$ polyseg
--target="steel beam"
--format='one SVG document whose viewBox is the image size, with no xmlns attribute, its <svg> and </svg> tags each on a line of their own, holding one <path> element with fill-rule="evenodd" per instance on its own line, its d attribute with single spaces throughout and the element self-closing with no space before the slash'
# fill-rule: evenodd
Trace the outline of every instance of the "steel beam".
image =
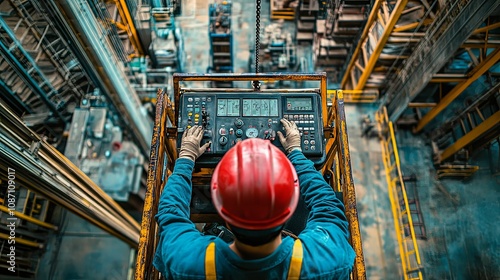
<svg viewBox="0 0 500 280">
<path fill-rule="evenodd" d="M 411 30 L 416 28 L 421 24 L 422 26 L 426 26 L 432 23 L 434 21 L 430 19 L 426 19 L 422 22 L 424 23 L 419 22 L 415 22 L 413 23 L 401 26 L 398 26 L 394 28 L 393 32 L 401 32 Z"/>
<path fill-rule="evenodd" d="M 444 83 L 461 82 L 467 79 L 467 75 L 465 74 L 459 74 L 441 73 L 437 73 L 435 74 L 434 74 L 430 82 L 435 83 Z"/>
<path fill-rule="evenodd" d="M 372 9 L 366 23 L 361 36 L 355 49 L 350 59 L 341 83 L 341 88 L 345 88 L 352 69 L 354 66 L 356 59 L 359 54 L 363 44 L 361 42 L 365 41 L 367 37 L 372 25 L 377 17 L 378 12 L 381 5 L 383 1 L 381 0 L 376 0 L 372 7 Z"/>
<path fill-rule="evenodd" d="M 29 128 L 0 100 L 0 152 L 0 170 L 14 169 L 17 173 L 22 175 L 17 178 L 16 184 L 22 185 L 53 202 L 69 210 L 134 247 L 138 246 L 140 225 L 85 174 L 63 155 Z"/>
<path fill-rule="evenodd" d="M 445 160 L 480 137 L 489 130 L 499 125 L 500 115 L 500 111 L 498 111 L 473 129 L 455 142 L 455 143 L 444 150 L 440 155 L 440 160 L 443 161 Z"/>
<path fill-rule="evenodd" d="M 388 89 L 382 102 L 382 106 L 387 105 L 391 121 L 397 121 L 412 100 L 422 91 L 432 78 L 433 74 L 438 72 L 449 60 L 462 45 L 473 31 L 477 29 L 494 10 L 500 5 L 500 1 L 482 0 L 457 0 L 446 2 L 447 8 L 442 10 L 440 15 L 436 17 L 435 21 L 428 29 L 425 36 L 420 42 L 401 70 L 387 84 L 391 85 Z"/>
<path fill-rule="evenodd" d="M 500 48 L 494 51 L 489 55 L 478 65 L 469 73 L 469 78 L 461 82 L 457 85 L 447 94 L 443 98 L 439 103 L 424 116 L 420 119 L 414 131 L 415 132 L 419 132 L 431 121 L 452 102 L 456 98 L 471 84 L 481 76 L 499 60 L 500 60 Z"/>
<path fill-rule="evenodd" d="M 477 34 L 485 32 L 490 30 L 495 29 L 500 27 L 500 22 L 496 23 L 490 25 L 487 25 L 487 26 L 476 29 L 472 34 Z"/>
<path fill-rule="evenodd" d="M 393 30 L 395 25 L 399 19 L 408 1 L 409 0 L 401 0 L 397 2 L 396 7 L 392 11 L 391 15 L 388 22 L 385 25 L 384 31 L 375 48 L 370 56 L 369 60 L 355 88 L 357 90 L 363 89 L 377 62 L 381 53 L 391 34 Z M 358 58 L 354 57 L 350 58 L 355 60 Z"/>
</svg>

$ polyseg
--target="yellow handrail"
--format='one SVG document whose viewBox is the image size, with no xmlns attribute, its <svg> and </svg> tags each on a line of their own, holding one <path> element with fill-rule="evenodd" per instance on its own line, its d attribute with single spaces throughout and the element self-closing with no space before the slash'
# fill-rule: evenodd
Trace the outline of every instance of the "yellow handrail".
<svg viewBox="0 0 500 280">
<path fill-rule="evenodd" d="M 422 269 L 422 265 L 411 214 L 407 195 L 403 179 L 399 155 L 393 124 L 388 118 L 387 111 L 384 106 L 382 110 L 376 113 L 376 117 L 380 134 L 383 161 L 389 190 L 389 195 L 399 249 L 404 280 L 413 279 L 423 280 Z M 405 231 L 405 226 L 409 227 L 409 237 Z M 406 218 L 407 225 L 403 224 Z M 401 205 L 403 201 L 405 205 Z"/>
</svg>

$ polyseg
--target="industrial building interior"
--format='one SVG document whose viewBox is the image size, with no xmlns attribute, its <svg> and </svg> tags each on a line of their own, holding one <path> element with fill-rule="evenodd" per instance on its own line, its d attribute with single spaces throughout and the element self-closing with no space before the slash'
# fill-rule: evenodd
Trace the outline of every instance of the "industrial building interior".
<svg viewBox="0 0 500 280">
<path fill-rule="evenodd" d="M 500 228 L 495 220 L 500 212 L 500 0 L 239 0 L 0 0 L 0 243 L 0 279 L 134 279 L 148 173 L 158 91 L 163 92 L 173 100 L 173 73 L 327 73 L 329 97 L 343 91 L 351 167 L 367 279 L 500 279 Z M 270 89 L 301 88 L 304 84 L 293 82 L 269 82 L 261 85 Z M 197 87 L 224 88 L 246 86 L 226 81 L 196 83 Z M 257 17 L 260 22 L 260 51 L 255 50 Z M 11 264 L 13 235 L 15 239 L 15 265 Z M 254 63 L 256 54 L 261 62 L 257 69 Z"/>
</svg>

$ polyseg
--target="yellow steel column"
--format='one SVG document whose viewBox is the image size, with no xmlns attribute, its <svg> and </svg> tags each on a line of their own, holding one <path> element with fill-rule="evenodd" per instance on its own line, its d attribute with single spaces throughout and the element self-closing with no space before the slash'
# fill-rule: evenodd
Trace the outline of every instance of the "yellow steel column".
<svg viewBox="0 0 500 280">
<path fill-rule="evenodd" d="M 445 95 L 443 99 L 432 109 L 424 116 L 420 119 L 414 131 L 415 132 L 419 132 L 457 97 L 471 84 L 487 71 L 490 67 L 494 65 L 500 58 L 500 48 L 498 48 L 489 55 L 477 66 L 469 73 L 469 78 L 455 86 L 449 93 Z"/>
<path fill-rule="evenodd" d="M 386 25 L 383 33 L 374 50 L 370 56 L 369 60 L 355 88 L 356 90 L 360 90 L 364 88 L 365 84 L 372 72 L 381 53 L 393 30 L 395 25 L 399 19 L 408 1 L 409 0 L 398 0 L 396 6 L 390 16 L 389 20 Z M 352 58 L 355 59 L 355 57 Z"/>
<path fill-rule="evenodd" d="M 381 0 L 376 0 L 376 1 L 373 6 L 364 28 L 363 32 L 349 63 L 346 70 L 341 83 L 341 88 L 345 88 L 349 75 L 350 77 L 351 70 L 355 63 L 362 47 L 362 42 L 364 42 L 366 38 L 373 23 L 377 17 L 379 9 L 383 1 Z"/>
<path fill-rule="evenodd" d="M 499 124 L 500 120 L 500 111 L 498 111 L 469 132 L 459 139 L 453 144 L 444 150 L 444 152 L 440 154 L 440 160 L 442 161 L 448 158 L 478 138 L 490 129 Z"/>
</svg>

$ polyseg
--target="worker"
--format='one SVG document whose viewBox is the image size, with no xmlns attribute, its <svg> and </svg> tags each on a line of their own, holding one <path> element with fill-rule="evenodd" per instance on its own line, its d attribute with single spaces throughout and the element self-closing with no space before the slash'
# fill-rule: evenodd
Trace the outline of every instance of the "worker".
<svg viewBox="0 0 500 280">
<path fill-rule="evenodd" d="M 282 119 L 285 135 L 278 131 L 278 136 L 287 156 L 269 141 L 261 139 L 248 139 L 238 143 L 225 154 L 215 169 L 211 183 L 211 191 L 213 204 L 236 238 L 230 245 L 217 236 L 203 235 L 190 220 L 191 179 L 195 161 L 211 144 L 200 145 L 203 134 L 203 127 L 195 126 L 184 131 L 178 159 L 161 196 L 157 216 L 159 240 L 153 265 L 168 279 L 348 279 L 354 263 L 355 254 L 348 241 L 349 230 L 342 203 L 311 162 L 302 154 L 299 130 L 295 123 Z M 306 227 L 295 240 L 291 237 L 282 237 L 280 233 L 285 223 L 292 215 L 297 205 L 300 194 L 310 211 Z"/>
</svg>

